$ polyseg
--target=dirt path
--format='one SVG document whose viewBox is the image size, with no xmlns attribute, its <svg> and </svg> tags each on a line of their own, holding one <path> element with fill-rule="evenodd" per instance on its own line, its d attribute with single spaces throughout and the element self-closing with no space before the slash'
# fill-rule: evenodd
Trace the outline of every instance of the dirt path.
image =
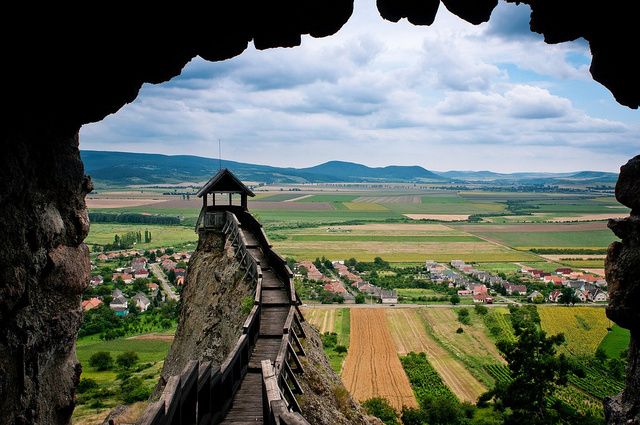
<svg viewBox="0 0 640 425">
<path fill-rule="evenodd" d="M 342 375 L 342 379 L 346 387 L 355 399 L 361 402 L 373 397 L 384 397 L 397 409 L 401 409 L 403 405 L 413 407 L 417 405 L 412 389 L 397 355 L 395 346 L 388 328 L 384 309 L 351 309 L 351 339 L 349 351 L 344 364 Z"/>
</svg>

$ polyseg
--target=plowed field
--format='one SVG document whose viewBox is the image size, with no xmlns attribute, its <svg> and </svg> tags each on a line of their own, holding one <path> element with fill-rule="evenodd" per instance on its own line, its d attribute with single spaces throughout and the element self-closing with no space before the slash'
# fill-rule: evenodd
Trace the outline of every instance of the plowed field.
<svg viewBox="0 0 640 425">
<path fill-rule="evenodd" d="M 302 311 L 307 321 L 315 327 L 316 327 L 321 334 L 334 331 L 335 315 L 335 308 L 310 308 L 306 309 L 304 308 L 300 310 Z"/>
<path fill-rule="evenodd" d="M 417 403 L 407 377 L 398 358 L 395 346 L 388 328 L 384 310 L 375 308 L 352 308 L 351 313 L 351 341 L 349 351 L 344 364 L 342 379 L 346 387 L 355 399 L 361 402 L 373 397 L 385 397 L 396 409 L 401 409 L 403 405 L 411 407 L 417 407 Z"/>
<path fill-rule="evenodd" d="M 426 333 L 424 322 L 418 317 L 418 309 L 387 309 L 386 313 L 389 327 L 399 355 L 405 355 L 411 351 L 425 353 L 429 361 L 445 383 L 461 401 L 476 402 L 478 398 L 486 389 L 459 361 L 454 358 Z M 450 309 L 432 309 L 438 312 L 442 310 L 451 313 Z M 449 320 L 456 326 L 455 319 Z M 453 330 L 454 335 L 458 336 Z"/>
</svg>

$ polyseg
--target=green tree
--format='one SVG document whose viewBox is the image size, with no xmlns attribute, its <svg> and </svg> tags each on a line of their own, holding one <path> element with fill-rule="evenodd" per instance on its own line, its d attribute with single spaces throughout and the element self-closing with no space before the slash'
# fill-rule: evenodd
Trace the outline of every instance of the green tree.
<svg viewBox="0 0 640 425">
<path fill-rule="evenodd" d="M 460 303 L 460 299 L 459 295 L 455 294 L 454 294 L 450 296 L 449 301 L 452 303 L 450 304 L 456 305 Z"/>
<path fill-rule="evenodd" d="M 116 363 L 121 367 L 125 369 L 129 369 L 131 367 L 137 362 L 139 358 L 137 352 L 127 351 L 117 356 Z"/>
<path fill-rule="evenodd" d="M 334 347 L 334 351 L 340 355 L 347 353 L 348 350 L 346 346 L 342 345 L 337 345 Z"/>
<path fill-rule="evenodd" d="M 89 365 L 95 367 L 101 371 L 107 370 L 112 367 L 113 363 L 113 359 L 109 352 L 101 351 L 93 354 L 89 359 Z"/>
<path fill-rule="evenodd" d="M 511 409 L 505 415 L 505 424 L 553 424 L 558 423 L 558 414 L 557 407 L 549 407 L 545 399 L 552 393 L 555 385 L 565 385 L 567 381 L 567 376 L 572 367 L 568 359 L 562 354 L 556 355 L 556 347 L 564 342 L 564 335 L 560 334 L 549 337 L 539 327 L 539 319 L 534 305 L 530 308 L 513 308 L 511 318 L 516 338 L 515 342 L 502 340 L 496 344 L 507 360 L 510 371 L 511 381 L 498 381 L 493 389 L 483 395 L 480 402 L 493 398 L 497 404 Z"/>
<path fill-rule="evenodd" d="M 580 300 L 575 294 L 575 290 L 569 287 L 564 287 L 561 292 L 563 292 L 562 293 L 559 298 L 559 302 L 564 304 L 568 306 L 569 304 L 574 305 L 579 302 L 580 302 Z"/>
<path fill-rule="evenodd" d="M 367 413 L 378 418 L 387 425 L 399 425 L 398 419 L 399 415 L 397 411 L 386 399 L 379 397 L 374 397 L 363 402 L 362 405 Z"/>
</svg>

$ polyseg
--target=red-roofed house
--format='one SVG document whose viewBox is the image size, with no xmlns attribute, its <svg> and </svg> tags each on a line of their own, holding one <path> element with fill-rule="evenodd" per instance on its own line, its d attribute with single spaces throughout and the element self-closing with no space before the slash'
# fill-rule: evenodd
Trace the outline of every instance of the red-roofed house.
<svg viewBox="0 0 640 425">
<path fill-rule="evenodd" d="M 101 304 L 103 304 L 103 301 L 98 299 L 99 298 L 91 298 L 91 299 L 83 301 L 83 311 L 87 311 L 91 309 L 96 308 Z"/>
</svg>

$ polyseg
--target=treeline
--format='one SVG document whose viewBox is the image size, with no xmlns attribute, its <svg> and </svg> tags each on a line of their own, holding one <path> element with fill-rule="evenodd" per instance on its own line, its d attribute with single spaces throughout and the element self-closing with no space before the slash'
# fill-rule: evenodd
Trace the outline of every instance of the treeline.
<svg viewBox="0 0 640 425">
<path fill-rule="evenodd" d="M 89 218 L 91 222 L 98 223 L 112 223 L 147 224 L 178 225 L 180 224 L 180 218 L 176 216 L 171 216 L 149 215 L 137 213 L 100 213 L 94 212 L 89 214 Z"/>
<path fill-rule="evenodd" d="M 146 243 L 150 243 L 152 239 L 151 231 L 145 230 L 144 235 L 139 231 L 134 232 L 134 231 L 121 235 L 116 234 L 114 237 L 114 240 L 112 244 L 106 244 L 101 246 L 100 249 L 104 251 L 110 251 L 128 249 L 132 248 L 135 244 Z"/>
<path fill-rule="evenodd" d="M 567 248 L 533 248 L 528 251 L 538 254 L 554 255 L 555 254 L 565 254 L 588 255 L 603 255 L 607 253 L 607 248 L 595 249 Z"/>
</svg>

